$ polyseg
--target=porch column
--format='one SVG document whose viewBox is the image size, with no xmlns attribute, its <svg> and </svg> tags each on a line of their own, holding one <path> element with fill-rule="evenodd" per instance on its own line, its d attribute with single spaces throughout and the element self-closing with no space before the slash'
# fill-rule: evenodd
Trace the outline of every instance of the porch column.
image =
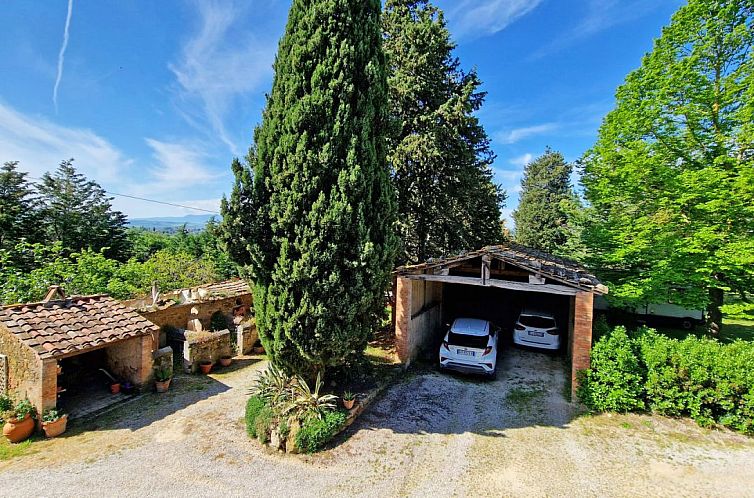
<svg viewBox="0 0 754 498">
<path fill-rule="evenodd" d="M 396 282 L 395 291 L 395 331 L 396 351 L 401 362 L 407 367 L 411 361 L 410 334 L 411 311 L 412 291 L 412 281 L 402 277 L 398 277 Z"/>
<path fill-rule="evenodd" d="M 592 342 L 593 298 L 592 292 L 578 292 L 574 301 L 574 322 L 570 345 L 572 366 L 572 396 L 575 401 L 578 387 L 577 372 L 590 368 L 590 354 Z"/>
</svg>

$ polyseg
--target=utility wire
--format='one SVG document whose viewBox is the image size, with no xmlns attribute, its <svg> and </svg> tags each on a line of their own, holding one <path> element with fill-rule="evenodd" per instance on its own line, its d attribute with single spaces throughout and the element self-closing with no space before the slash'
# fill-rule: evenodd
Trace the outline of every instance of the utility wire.
<svg viewBox="0 0 754 498">
<path fill-rule="evenodd" d="M 103 189 L 104 192 L 110 195 L 115 196 L 123 197 L 132 199 L 164 205 L 181 208 L 194 210 L 204 212 L 216 215 L 221 215 L 218 212 L 205 209 L 199 208 L 163 201 L 135 196 L 124 194 L 117 193 L 109 191 Z M 26 177 L 32 180 L 41 181 L 43 179 L 30 176 Z"/>
</svg>

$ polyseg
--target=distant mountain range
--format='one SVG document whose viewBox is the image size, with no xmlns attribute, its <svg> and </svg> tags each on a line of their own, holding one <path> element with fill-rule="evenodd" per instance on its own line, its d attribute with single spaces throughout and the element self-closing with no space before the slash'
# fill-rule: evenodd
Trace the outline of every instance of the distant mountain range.
<svg viewBox="0 0 754 498">
<path fill-rule="evenodd" d="M 190 231 L 198 231 L 203 229 L 208 221 L 213 218 L 219 221 L 221 217 L 218 215 L 205 214 L 207 215 L 188 215 L 180 217 L 165 217 L 143 218 L 128 219 L 128 225 L 132 227 L 138 227 L 158 231 L 173 232 L 180 229 L 184 226 Z"/>
</svg>

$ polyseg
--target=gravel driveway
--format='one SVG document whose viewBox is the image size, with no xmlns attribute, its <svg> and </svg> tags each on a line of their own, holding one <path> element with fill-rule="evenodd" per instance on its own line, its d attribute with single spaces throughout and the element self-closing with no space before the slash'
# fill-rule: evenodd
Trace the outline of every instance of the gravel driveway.
<svg viewBox="0 0 754 498">
<path fill-rule="evenodd" d="M 563 400 L 563 361 L 540 353 L 512 350 L 503 357 L 498 381 L 490 382 L 428 371 L 411 374 L 387 392 L 346 433 L 335 448 L 314 456 L 292 456 L 271 452 L 245 437 L 242 420 L 247 387 L 264 363 L 250 363 L 229 373 L 203 377 L 179 377 L 172 393 L 162 397 L 151 395 L 108 415 L 86 431 L 74 430 L 64 439 L 34 443 L 35 454 L 0 463 L 0 496 L 16 496 L 409 496 L 754 496 L 754 441 L 728 432 L 702 430 L 690 422 L 643 416 L 580 416 L 575 407 Z"/>
</svg>

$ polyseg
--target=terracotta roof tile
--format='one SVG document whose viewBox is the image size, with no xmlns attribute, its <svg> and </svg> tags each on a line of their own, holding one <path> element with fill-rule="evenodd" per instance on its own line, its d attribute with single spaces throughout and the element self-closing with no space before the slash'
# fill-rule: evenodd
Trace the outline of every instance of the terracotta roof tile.
<svg viewBox="0 0 754 498">
<path fill-rule="evenodd" d="M 12 333 L 28 346 L 33 349 L 43 358 L 53 358 L 130 338 L 151 334 L 160 329 L 134 311 L 124 306 L 109 296 L 74 297 L 64 300 L 45 303 L 23 304 L 0 308 L 0 322 Z"/>
</svg>

